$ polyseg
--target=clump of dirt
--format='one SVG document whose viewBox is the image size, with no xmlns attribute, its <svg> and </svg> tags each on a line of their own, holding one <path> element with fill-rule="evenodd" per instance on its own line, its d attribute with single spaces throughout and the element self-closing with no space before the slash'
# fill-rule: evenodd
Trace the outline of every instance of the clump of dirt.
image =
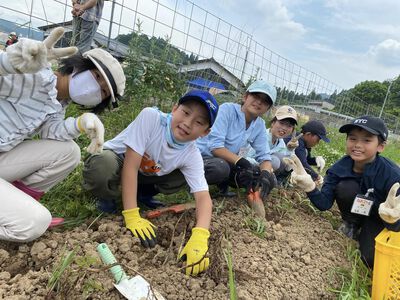
<svg viewBox="0 0 400 300">
<path fill-rule="evenodd" d="M 96 248 L 99 243 L 106 242 L 128 275 L 132 276 L 140 274 L 167 299 L 229 299 L 228 270 L 222 250 L 231 251 L 238 299 L 337 299 L 335 295 L 327 289 L 341 285 L 330 274 L 335 267 L 349 267 L 345 251 L 347 240 L 335 230 L 327 220 L 307 207 L 296 192 L 281 191 L 269 199 L 266 206 L 267 220 L 263 222 L 255 221 L 248 208 L 245 199 L 219 199 L 215 200 L 208 255 L 211 259 L 211 266 L 207 272 L 196 277 L 186 276 L 181 262 L 177 261 L 177 255 L 190 236 L 195 220 L 195 210 L 188 211 L 180 215 L 163 215 L 153 221 L 157 228 L 158 245 L 150 250 L 142 248 L 139 241 L 123 226 L 122 216 L 111 216 L 98 220 L 95 226 L 88 227 L 91 221 L 71 230 L 50 230 L 35 242 L 24 244 L 0 242 L 0 299 L 124 299 L 114 287 L 111 274 L 104 266 L 97 255 Z M 72 252 L 75 256 L 72 263 L 63 273 L 50 293 L 49 280 L 62 259 Z"/>
</svg>

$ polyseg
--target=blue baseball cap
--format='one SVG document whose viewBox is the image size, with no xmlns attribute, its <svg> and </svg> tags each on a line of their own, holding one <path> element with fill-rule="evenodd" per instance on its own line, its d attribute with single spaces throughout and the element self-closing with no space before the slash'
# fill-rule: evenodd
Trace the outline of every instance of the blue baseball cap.
<svg viewBox="0 0 400 300">
<path fill-rule="evenodd" d="M 216 118 L 218 112 L 219 106 L 216 100 L 209 92 L 201 90 L 193 90 L 191 91 L 190 91 L 180 98 L 178 103 L 181 104 L 189 100 L 196 100 L 200 102 L 206 107 L 208 112 L 209 118 L 210 127 L 212 126 Z"/>
<path fill-rule="evenodd" d="M 271 100 L 273 105 L 275 103 L 277 95 L 277 92 L 275 87 L 263 80 L 258 80 L 254 82 L 247 88 L 246 92 L 253 93 L 261 93 L 266 94 Z"/>
</svg>

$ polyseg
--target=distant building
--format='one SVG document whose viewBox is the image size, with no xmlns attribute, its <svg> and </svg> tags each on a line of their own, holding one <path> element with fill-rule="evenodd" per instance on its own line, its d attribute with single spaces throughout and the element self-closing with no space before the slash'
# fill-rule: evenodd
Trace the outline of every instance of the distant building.
<svg viewBox="0 0 400 300">
<path fill-rule="evenodd" d="M 207 59 L 199 60 L 190 64 L 184 65 L 179 66 L 179 72 L 188 74 L 189 80 L 189 84 L 209 85 L 209 87 L 214 87 L 220 89 L 234 89 L 236 90 L 245 88 L 242 81 L 216 61 L 216 60 L 212 58 Z M 219 87 L 218 88 L 217 83 L 220 83 Z"/>
<path fill-rule="evenodd" d="M 334 104 L 331 103 L 326 101 L 309 101 L 308 104 L 308 106 L 318 109 L 324 109 L 331 110 L 335 107 Z"/>
</svg>

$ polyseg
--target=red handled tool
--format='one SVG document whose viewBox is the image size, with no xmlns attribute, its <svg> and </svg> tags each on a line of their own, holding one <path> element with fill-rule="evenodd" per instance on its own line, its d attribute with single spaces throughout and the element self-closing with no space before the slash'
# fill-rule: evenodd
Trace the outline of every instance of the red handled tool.
<svg viewBox="0 0 400 300">
<path fill-rule="evenodd" d="M 163 214 L 170 212 L 176 213 L 180 213 L 189 209 L 195 208 L 196 206 L 195 202 L 192 202 L 188 203 L 178 204 L 163 208 L 159 209 L 153 210 L 146 212 L 145 217 L 149 219 L 155 218 L 158 217 Z"/>
</svg>

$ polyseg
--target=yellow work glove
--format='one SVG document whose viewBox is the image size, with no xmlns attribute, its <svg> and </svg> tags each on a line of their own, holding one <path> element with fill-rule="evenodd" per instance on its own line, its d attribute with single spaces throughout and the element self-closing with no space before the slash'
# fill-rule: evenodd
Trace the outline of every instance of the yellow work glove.
<svg viewBox="0 0 400 300">
<path fill-rule="evenodd" d="M 299 159 L 296 155 L 292 155 L 291 158 L 284 157 L 283 160 L 286 164 L 291 165 L 293 170 L 291 174 L 290 182 L 294 185 L 302 189 L 306 192 L 310 192 L 314 190 L 316 186 L 315 182 L 312 180 L 311 176 L 307 173 L 302 165 L 301 161 Z"/>
<path fill-rule="evenodd" d="M 139 208 L 133 208 L 135 209 L 123 210 L 122 212 L 125 222 L 127 228 L 131 231 L 134 236 L 140 239 L 142 245 L 146 248 L 151 248 L 155 246 L 157 242 L 156 239 L 156 235 L 154 229 L 156 228 L 151 222 L 146 219 L 142 218 L 139 213 Z"/>
<path fill-rule="evenodd" d="M 196 275 L 200 273 L 205 271 L 209 266 L 209 258 L 205 256 L 208 250 L 208 239 L 210 235 L 209 231 L 206 229 L 198 227 L 194 227 L 192 230 L 192 234 L 189 240 L 184 248 L 179 255 L 179 259 L 186 260 L 186 275 Z"/>
<path fill-rule="evenodd" d="M 396 197 L 400 185 L 398 182 L 392 185 L 385 202 L 381 203 L 379 207 L 379 214 L 382 219 L 386 222 L 392 224 L 396 222 L 400 219 L 400 195 Z"/>
</svg>

